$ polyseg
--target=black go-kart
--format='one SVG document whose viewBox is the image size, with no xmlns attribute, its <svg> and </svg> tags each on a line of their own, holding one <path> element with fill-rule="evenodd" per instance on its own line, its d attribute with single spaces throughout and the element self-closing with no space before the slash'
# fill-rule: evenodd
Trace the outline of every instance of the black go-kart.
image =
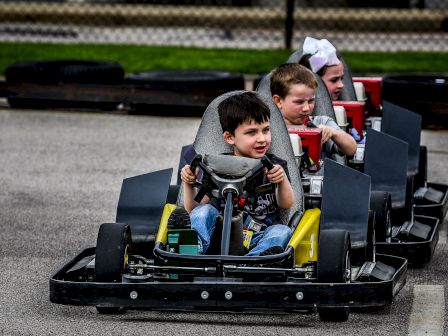
<svg viewBox="0 0 448 336">
<path fill-rule="evenodd" d="M 430 217 L 436 217 L 442 223 L 448 210 L 448 185 L 427 181 L 427 147 L 420 145 L 420 137 L 422 121 L 422 116 L 403 107 L 382 99 L 382 77 L 353 77 L 348 65 L 340 54 L 338 55 L 344 67 L 344 76 L 343 80 L 344 86 L 341 93 L 341 101 L 333 102 L 332 105 L 345 107 L 349 129 L 355 127 L 362 138 L 368 127 L 396 137 L 408 143 L 408 176 L 414 178 L 411 185 L 413 194 L 413 210 L 415 214 Z M 316 109 L 320 114 L 327 115 L 336 120 L 335 114 L 330 107 L 326 93 L 322 88 L 318 88 L 316 103 Z M 289 56 L 285 63 L 297 63 L 304 52 L 300 49 Z M 365 93 L 357 94 L 354 83 L 361 84 Z M 364 164 L 359 162 L 350 163 L 357 167 Z M 317 75 L 320 87 L 322 82 Z M 364 147 L 360 145 L 362 152 Z"/>
<path fill-rule="evenodd" d="M 287 130 L 277 109 L 271 109 L 272 144 L 270 151 L 287 161 L 296 201 L 291 209 L 283 211 L 284 221 L 294 232 L 284 252 L 263 256 L 245 256 L 242 227 L 242 199 L 253 186 L 253 179 L 270 165 L 260 160 L 205 153 L 225 153 L 231 150 L 223 140 L 217 112 L 217 104 L 228 96 L 244 92 L 236 91 L 218 97 L 207 108 L 193 146 L 198 153 L 190 163 L 198 165 L 203 175 L 198 194 L 209 193 L 223 196 L 225 200 L 210 247 L 214 254 L 199 255 L 196 231 L 191 230 L 185 217 L 174 214 L 176 205 L 166 203 L 170 191 L 177 189 L 170 185 L 172 169 L 160 171 L 125 179 L 121 191 L 115 223 L 101 224 L 96 247 L 87 248 L 53 275 L 50 280 L 50 301 L 61 304 L 96 306 L 99 313 L 112 313 L 132 309 L 182 310 L 279 311 L 291 312 L 316 310 L 322 320 L 346 321 L 351 307 L 378 307 L 390 305 L 406 282 L 407 260 L 401 257 L 379 254 L 375 250 L 375 216 L 369 209 L 370 177 L 329 160 L 326 164 L 328 176 L 323 183 L 336 183 L 337 175 L 357 185 L 356 193 L 346 189 L 334 193 L 335 188 L 325 186 L 321 210 L 317 208 L 304 211 L 302 189 Z M 176 203 L 182 204 L 183 191 L 180 187 Z M 264 99 L 267 104 L 272 107 L 271 101 Z"/>
<path fill-rule="evenodd" d="M 364 132 L 364 144 L 358 145 L 357 154 L 352 158 L 343 158 L 336 154 L 332 155 L 339 161 L 352 168 L 370 175 L 372 184 L 371 209 L 375 211 L 377 217 L 376 234 L 377 247 L 379 252 L 405 257 L 413 266 L 421 266 L 430 261 L 438 241 L 439 228 L 448 207 L 448 189 L 441 185 L 426 182 L 426 168 L 426 161 L 420 158 L 420 143 L 421 117 L 412 112 L 384 101 L 384 115 L 381 121 L 381 132 L 376 132 L 371 126 Z M 301 143 L 301 171 L 305 195 L 305 208 L 320 207 L 322 196 L 323 162 L 320 141 L 320 130 L 313 125 L 305 127 L 290 127 L 288 131 L 299 136 Z M 327 89 L 320 76 L 315 76 L 318 83 L 313 116 L 329 116 L 336 120 L 333 104 Z M 259 83 L 257 91 L 266 97 L 271 97 L 270 84 L 271 74 L 267 74 Z M 299 50 L 289 57 L 288 62 L 297 62 L 299 55 Z M 353 127 L 354 119 L 347 117 L 348 127 Z M 347 188 L 354 188 L 343 181 L 337 188 L 344 184 Z M 422 183 L 427 187 L 420 187 Z M 368 134 L 372 134 L 369 140 Z M 302 174 L 304 170 L 308 174 Z"/>
</svg>

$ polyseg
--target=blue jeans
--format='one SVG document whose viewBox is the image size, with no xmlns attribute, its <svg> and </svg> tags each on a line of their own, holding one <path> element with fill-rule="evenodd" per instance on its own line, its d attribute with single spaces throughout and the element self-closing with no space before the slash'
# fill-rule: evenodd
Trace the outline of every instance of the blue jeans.
<svg viewBox="0 0 448 336">
<path fill-rule="evenodd" d="M 263 231 L 254 233 L 250 244 L 249 251 L 245 256 L 257 256 L 271 247 L 275 246 L 279 246 L 285 249 L 292 235 L 292 231 L 287 225 L 281 224 L 275 224 L 268 227 Z"/>
<path fill-rule="evenodd" d="M 191 225 L 192 229 L 196 230 L 198 234 L 198 250 L 200 254 L 205 254 L 210 244 L 211 238 L 215 229 L 216 223 L 216 218 L 219 214 L 219 212 L 216 208 L 209 204 L 200 204 L 191 211 L 190 216 Z M 264 231 L 254 233 L 250 245 L 250 251 L 246 256 L 256 256 L 267 250 L 269 248 L 275 246 L 280 246 L 285 249 L 292 235 L 292 231 L 288 226 L 281 224 L 276 224 L 266 228 Z"/>
<path fill-rule="evenodd" d="M 210 244 L 211 238 L 215 229 L 216 222 L 216 218 L 219 214 L 219 211 L 213 206 L 209 204 L 200 204 L 193 209 L 190 214 L 190 218 L 191 224 L 192 229 L 196 230 L 198 234 L 198 248 L 199 254 L 205 254 Z"/>
</svg>

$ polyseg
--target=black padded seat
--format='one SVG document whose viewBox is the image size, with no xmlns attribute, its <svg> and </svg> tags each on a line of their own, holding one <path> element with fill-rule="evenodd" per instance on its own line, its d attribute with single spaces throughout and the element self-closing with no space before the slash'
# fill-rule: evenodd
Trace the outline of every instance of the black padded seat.
<svg viewBox="0 0 448 336">
<path fill-rule="evenodd" d="M 341 92 L 340 99 L 340 100 L 345 101 L 356 101 L 358 100 L 356 94 L 353 82 L 353 80 L 351 72 L 346 62 L 342 56 L 338 53 L 338 57 L 342 64 L 343 64 L 344 70 L 344 76 L 342 81 L 344 85 L 344 86 Z"/>
<path fill-rule="evenodd" d="M 289 219 L 297 212 L 302 213 L 303 209 L 303 192 L 300 179 L 299 172 L 295 159 L 289 135 L 281 114 L 277 107 L 270 96 L 259 95 L 262 100 L 268 105 L 271 113 L 270 121 L 272 142 L 271 147 L 269 152 L 283 159 L 287 162 L 291 183 L 295 196 L 295 202 L 292 208 L 281 212 L 284 223 L 289 223 Z M 224 94 L 214 99 L 207 108 L 204 114 L 193 144 L 195 151 L 200 154 L 213 154 L 231 152 L 233 148 L 223 140 L 223 132 L 219 121 L 218 108 L 219 103 L 228 97 L 246 92 L 244 91 L 233 91 Z M 178 198 L 177 204 L 183 204 L 183 191 L 181 186 Z"/>
</svg>

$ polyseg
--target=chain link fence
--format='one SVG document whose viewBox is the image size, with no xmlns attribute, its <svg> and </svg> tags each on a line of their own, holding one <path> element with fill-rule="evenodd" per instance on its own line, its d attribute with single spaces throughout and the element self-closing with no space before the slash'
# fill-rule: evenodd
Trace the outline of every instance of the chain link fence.
<svg viewBox="0 0 448 336">
<path fill-rule="evenodd" d="M 82 0 L 17 1 L 0 1 L 0 40 L 66 43 L 103 43 L 238 48 L 298 48 L 305 36 L 330 39 L 341 51 L 399 51 L 403 50 L 424 51 L 448 51 L 448 1 L 444 0 L 256 0 Z"/>
</svg>

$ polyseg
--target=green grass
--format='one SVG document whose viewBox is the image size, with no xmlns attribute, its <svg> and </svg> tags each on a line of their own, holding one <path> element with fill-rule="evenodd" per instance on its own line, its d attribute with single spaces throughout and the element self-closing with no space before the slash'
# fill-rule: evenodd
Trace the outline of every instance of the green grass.
<svg viewBox="0 0 448 336">
<path fill-rule="evenodd" d="M 292 51 L 275 49 L 268 50 L 236 49 L 213 49 L 174 47 L 156 47 L 148 46 L 71 44 L 25 43 L 18 43 L 0 42 L 0 69 L 2 74 L 8 65 L 19 61 L 38 60 L 73 59 L 108 60 L 117 62 L 123 65 L 127 73 L 133 73 L 148 70 L 177 69 L 212 69 L 253 74 L 268 72 L 285 61 Z M 448 73 L 448 53 L 439 52 L 342 52 L 353 73 L 362 74 L 407 73 Z"/>
</svg>

